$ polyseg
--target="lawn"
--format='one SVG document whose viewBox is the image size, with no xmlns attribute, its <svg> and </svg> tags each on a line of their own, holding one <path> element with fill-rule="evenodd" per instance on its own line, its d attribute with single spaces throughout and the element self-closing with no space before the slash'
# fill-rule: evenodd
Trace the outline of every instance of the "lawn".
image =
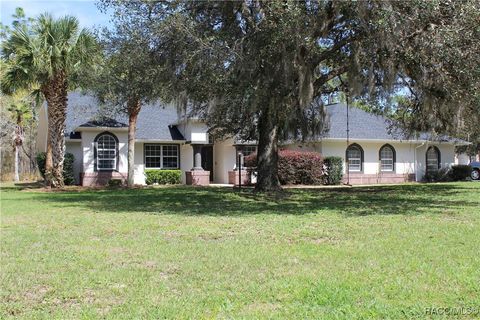
<svg viewBox="0 0 480 320">
<path fill-rule="evenodd" d="M 1 223 L 0 318 L 40 319 L 105 318 L 109 319 L 158 318 L 202 319 L 221 318 L 362 319 L 437 318 L 427 313 L 425 308 L 440 307 L 471 308 L 465 319 L 480 317 L 480 287 L 480 183 L 460 183 L 318 189 L 290 189 L 278 196 L 260 196 L 246 190 L 240 194 L 224 188 L 199 188 L 179 187 L 126 190 L 73 190 L 61 192 L 46 192 L 3 185 L 1 196 Z"/>
</svg>

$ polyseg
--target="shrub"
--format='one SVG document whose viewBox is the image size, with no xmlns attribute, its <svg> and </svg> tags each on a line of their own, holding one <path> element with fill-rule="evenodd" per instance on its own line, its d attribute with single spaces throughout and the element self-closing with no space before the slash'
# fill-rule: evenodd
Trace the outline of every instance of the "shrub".
<svg viewBox="0 0 480 320">
<path fill-rule="evenodd" d="M 424 176 L 423 181 L 428 182 L 447 182 L 452 181 L 451 171 L 450 168 L 440 168 L 438 171 L 434 172 L 428 173 Z"/>
<path fill-rule="evenodd" d="M 470 175 L 472 171 L 472 167 L 469 165 L 453 165 L 450 172 L 451 178 L 454 181 L 459 181 L 466 180 Z"/>
<path fill-rule="evenodd" d="M 257 165 L 257 155 L 256 153 L 252 153 L 244 158 L 244 166 L 248 168 L 255 168 Z"/>
<path fill-rule="evenodd" d="M 156 183 L 159 184 L 180 184 L 181 182 L 181 170 L 168 170 L 152 169 L 148 169 L 150 170 L 145 170 L 146 182 L 146 184 L 151 185 Z"/>
<path fill-rule="evenodd" d="M 64 183 L 66 185 L 71 185 L 75 184 L 75 179 L 73 167 L 74 167 L 74 155 L 70 153 L 66 153 L 65 155 L 63 171 Z M 44 177 L 45 180 L 45 173 L 46 153 L 42 152 L 37 154 L 36 159 L 38 168 L 40 173 L 43 179 Z"/>
<path fill-rule="evenodd" d="M 343 176 L 343 158 L 334 156 L 324 157 L 325 172 L 324 177 L 324 184 L 331 185 L 337 185 L 341 183 Z"/>
<path fill-rule="evenodd" d="M 64 184 L 67 185 L 73 185 L 75 184 L 74 165 L 74 158 L 73 154 L 69 153 L 66 153 L 65 156 L 63 168 L 63 174 Z"/>
<path fill-rule="evenodd" d="M 110 179 L 107 184 L 108 187 L 113 188 L 119 187 L 123 185 L 123 183 L 122 179 Z"/>
<path fill-rule="evenodd" d="M 286 150 L 279 151 L 278 168 L 278 175 L 280 183 L 284 185 L 289 184 L 303 184 L 307 185 L 320 184 L 323 182 L 323 157 L 318 152 L 309 152 Z M 255 167 L 257 162 L 257 154 L 252 154 L 244 158 L 244 163 L 246 167 Z"/>
<path fill-rule="evenodd" d="M 37 166 L 41 175 L 44 180 L 45 178 L 45 168 L 46 158 L 46 154 L 45 152 L 41 152 L 36 155 L 36 158 Z"/>
</svg>

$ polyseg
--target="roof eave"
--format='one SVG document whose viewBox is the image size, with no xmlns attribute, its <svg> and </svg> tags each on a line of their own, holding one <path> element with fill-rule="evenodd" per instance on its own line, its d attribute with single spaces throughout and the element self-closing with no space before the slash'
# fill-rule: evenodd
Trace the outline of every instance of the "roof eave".
<svg viewBox="0 0 480 320">
<path fill-rule="evenodd" d="M 135 142 L 152 143 L 177 143 L 181 144 L 186 143 L 186 140 L 177 140 L 159 139 L 135 139 Z"/>
<path fill-rule="evenodd" d="M 449 144 L 458 145 L 462 145 L 462 142 L 449 141 L 441 140 L 436 140 L 414 139 L 369 139 L 363 138 L 359 139 L 354 137 L 350 137 L 349 139 L 350 141 L 369 142 L 380 142 L 384 141 L 388 142 L 405 143 L 429 143 L 427 142 L 434 143 Z M 346 143 L 346 138 L 321 138 L 317 140 L 315 141 L 345 141 Z"/>
<path fill-rule="evenodd" d="M 85 127 L 79 126 L 81 127 L 77 127 L 74 131 L 79 132 L 85 131 L 89 132 L 96 131 L 109 131 L 126 132 L 128 131 L 128 127 L 115 127 L 101 126 L 89 127 Z"/>
</svg>

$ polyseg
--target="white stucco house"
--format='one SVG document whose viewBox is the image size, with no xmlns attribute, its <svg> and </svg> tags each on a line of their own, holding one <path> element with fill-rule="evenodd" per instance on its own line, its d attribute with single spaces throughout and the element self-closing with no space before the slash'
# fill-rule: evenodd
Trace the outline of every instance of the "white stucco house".
<svg viewBox="0 0 480 320">
<path fill-rule="evenodd" d="M 338 156 L 344 159 L 345 177 L 349 176 L 349 182 L 353 184 L 386 183 L 410 181 L 420 181 L 427 171 L 450 166 L 455 163 L 455 146 L 466 143 L 461 140 L 445 137 L 433 139 L 426 134 L 422 134 L 415 138 L 406 139 L 402 133 L 395 134 L 389 130 L 390 125 L 386 119 L 353 107 L 349 107 L 349 140 L 347 144 L 347 107 L 343 104 L 332 104 L 327 106 L 327 130 L 317 140 L 303 143 L 292 141 L 281 146 L 286 149 L 316 151 L 325 156 Z M 187 183 L 187 176 L 193 171 L 208 183 L 232 183 L 235 179 L 236 155 L 239 151 L 246 155 L 256 151 L 256 145 L 252 143 L 245 144 L 231 139 L 219 141 L 210 139 L 207 126 L 203 122 L 182 117 L 174 106 L 157 104 L 144 106 L 139 114 L 135 147 L 135 184 L 145 184 L 144 170 L 149 169 L 181 169 L 183 182 Z M 69 94 L 66 127 L 66 150 L 75 156 L 74 171 L 78 183 L 84 185 L 104 184 L 111 179 L 125 179 L 127 175 L 127 121 L 123 117 L 99 118 L 99 105 L 94 97 L 74 92 Z M 38 139 L 37 144 L 39 151 L 45 151 L 46 147 L 47 123 L 46 106 L 39 113 Z"/>
</svg>

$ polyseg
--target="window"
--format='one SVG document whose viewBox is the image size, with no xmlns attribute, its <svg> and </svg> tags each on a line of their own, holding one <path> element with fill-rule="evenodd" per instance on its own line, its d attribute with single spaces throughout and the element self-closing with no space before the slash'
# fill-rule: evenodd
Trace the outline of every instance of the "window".
<svg viewBox="0 0 480 320">
<path fill-rule="evenodd" d="M 117 166 L 117 153 L 118 141 L 116 137 L 112 134 L 108 133 L 102 133 L 95 139 L 96 145 L 96 169 L 100 171 L 107 170 L 115 170 Z"/>
<path fill-rule="evenodd" d="M 177 169 L 179 166 L 179 158 L 178 145 L 171 145 L 149 144 L 144 145 L 145 163 L 146 168 L 169 169 Z"/>
<path fill-rule="evenodd" d="M 440 167 L 440 152 L 438 148 L 434 146 L 432 146 L 427 149 L 426 158 L 426 166 L 427 172 L 432 173 L 437 172 Z"/>
<path fill-rule="evenodd" d="M 163 146 L 162 147 L 162 154 L 163 152 L 162 159 L 162 168 L 171 168 L 175 169 L 178 168 L 178 146 L 174 145 L 165 145 Z"/>
<path fill-rule="evenodd" d="M 389 145 L 384 145 L 380 150 L 380 169 L 382 172 L 386 172 L 390 171 L 390 172 L 394 171 L 395 156 L 395 152 L 393 147 Z"/>
<path fill-rule="evenodd" d="M 257 152 L 257 146 L 253 145 L 245 145 L 241 147 L 241 151 L 242 153 L 245 157 Z"/>
<path fill-rule="evenodd" d="M 362 171 L 363 154 L 363 150 L 360 146 L 356 144 L 351 144 L 347 149 L 347 160 L 348 170 L 351 172 L 358 172 Z"/>
<path fill-rule="evenodd" d="M 161 145 L 146 145 L 144 146 L 145 150 L 145 166 L 148 168 L 161 168 Z"/>
</svg>

